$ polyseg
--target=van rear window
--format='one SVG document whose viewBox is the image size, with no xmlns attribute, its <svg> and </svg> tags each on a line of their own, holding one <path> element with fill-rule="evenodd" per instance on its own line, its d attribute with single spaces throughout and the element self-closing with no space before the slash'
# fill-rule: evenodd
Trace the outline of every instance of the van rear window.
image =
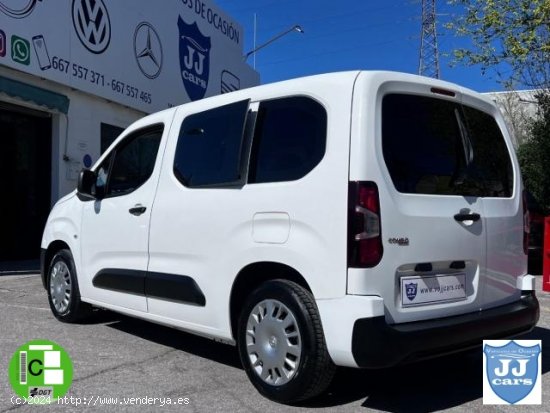
<svg viewBox="0 0 550 413">
<path fill-rule="evenodd" d="M 393 183 L 399 192 L 438 195 L 454 195 L 484 197 L 511 197 L 513 188 L 513 176 L 511 160 L 502 134 L 494 118 L 484 112 L 449 101 L 429 97 L 400 94 L 389 94 L 384 97 L 382 107 L 382 139 L 383 155 Z"/>
</svg>

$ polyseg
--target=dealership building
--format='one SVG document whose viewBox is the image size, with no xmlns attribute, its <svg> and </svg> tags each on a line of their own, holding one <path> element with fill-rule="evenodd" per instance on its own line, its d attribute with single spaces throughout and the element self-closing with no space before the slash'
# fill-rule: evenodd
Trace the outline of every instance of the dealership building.
<svg viewBox="0 0 550 413">
<path fill-rule="evenodd" d="M 146 114 L 191 101 L 259 84 L 259 76 L 243 59 L 244 29 L 211 0 L 165 0 L 158 2 L 143 0 L 0 0 L 0 177 L 0 213 L 2 217 L 0 244 L 0 270 L 38 257 L 42 230 L 49 211 L 55 201 L 75 188 L 79 171 L 92 165 L 125 127 Z"/>
</svg>

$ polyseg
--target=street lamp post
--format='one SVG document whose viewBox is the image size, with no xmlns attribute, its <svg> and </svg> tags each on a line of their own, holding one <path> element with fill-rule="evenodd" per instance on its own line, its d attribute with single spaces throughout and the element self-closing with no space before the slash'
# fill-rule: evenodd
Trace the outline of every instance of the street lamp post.
<svg viewBox="0 0 550 413">
<path fill-rule="evenodd" d="M 247 53 L 243 56 L 243 60 L 246 61 L 249 57 L 270 44 L 284 36 L 294 31 L 296 31 L 303 34 L 304 30 L 299 25 L 295 25 L 290 28 L 275 36 L 266 42 L 255 48 Z"/>
</svg>

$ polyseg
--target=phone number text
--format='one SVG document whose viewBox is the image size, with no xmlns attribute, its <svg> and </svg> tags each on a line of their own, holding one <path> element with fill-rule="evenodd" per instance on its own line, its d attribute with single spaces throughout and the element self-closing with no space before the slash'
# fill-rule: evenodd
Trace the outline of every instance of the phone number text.
<svg viewBox="0 0 550 413">
<path fill-rule="evenodd" d="M 54 56 L 52 59 L 52 69 L 56 70 L 71 76 L 77 79 L 83 80 L 102 87 L 110 87 L 112 91 L 135 100 L 139 100 L 147 104 L 152 104 L 152 96 L 149 92 L 141 90 L 134 86 L 117 79 L 106 79 L 104 74 L 88 68 L 76 63 L 72 63 L 65 59 Z"/>
</svg>

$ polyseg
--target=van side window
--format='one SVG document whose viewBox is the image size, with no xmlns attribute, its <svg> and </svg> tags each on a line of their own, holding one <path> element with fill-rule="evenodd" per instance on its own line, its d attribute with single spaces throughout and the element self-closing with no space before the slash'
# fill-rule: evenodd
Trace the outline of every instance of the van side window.
<svg viewBox="0 0 550 413">
<path fill-rule="evenodd" d="M 512 170 L 510 158 L 502 135 L 495 120 L 489 115 L 477 110 L 462 106 L 457 103 L 429 97 L 403 94 L 390 94 L 383 97 L 382 112 L 382 145 L 385 162 L 395 187 L 398 192 L 437 195 L 452 195 L 486 197 L 510 197 L 512 192 Z"/>
<path fill-rule="evenodd" d="M 242 174 L 243 146 L 243 137 L 246 118 L 248 112 L 249 100 L 245 100 L 191 115 L 185 118 L 181 127 L 176 150 L 173 169 L 176 177 L 182 184 L 188 187 L 235 185 L 241 181 Z"/>
<path fill-rule="evenodd" d="M 152 174 L 154 167 L 163 131 L 163 126 L 158 126 L 135 132 L 123 140 L 103 162 L 97 170 L 97 175 L 96 190 L 100 189 L 105 192 L 105 196 L 117 196 L 127 194 L 135 190 L 146 182 Z"/>
<path fill-rule="evenodd" d="M 297 180 L 305 176 L 317 166 L 325 154 L 327 126 L 327 114 L 323 106 L 310 98 L 304 97 L 291 97 L 260 102 L 252 148 L 248 183 L 265 183 Z"/>
</svg>

